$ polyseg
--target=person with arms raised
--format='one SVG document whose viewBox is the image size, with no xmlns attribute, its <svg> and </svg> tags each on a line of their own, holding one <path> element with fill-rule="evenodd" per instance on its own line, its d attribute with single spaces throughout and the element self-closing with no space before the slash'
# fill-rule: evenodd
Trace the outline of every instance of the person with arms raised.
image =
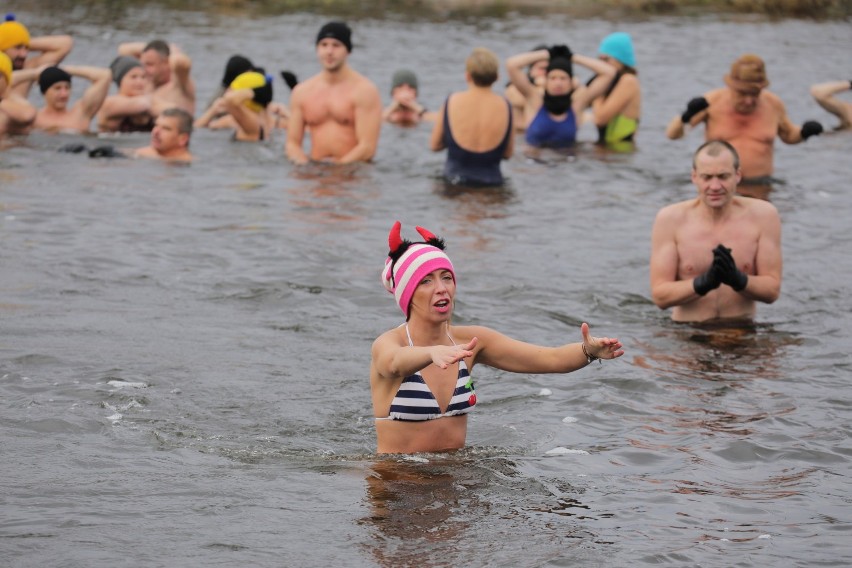
<svg viewBox="0 0 852 568">
<path fill-rule="evenodd" d="M 422 227 L 416 227 L 423 241 L 411 242 L 401 237 L 401 223 L 396 221 L 389 234 L 389 252 L 381 275 L 385 289 L 393 295 L 406 320 L 403 324 L 384 333 L 375 340 L 371 350 L 370 381 L 377 439 L 377 453 L 407 453 L 453 451 L 465 446 L 469 414 L 477 406 L 477 397 L 471 373 L 478 363 L 515 373 L 567 373 L 583 368 L 594 360 L 619 358 L 624 352 L 618 339 L 593 337 L 586 322 L 581 325 L 582 341 L 555 347 L 540 346 L 516 340 L 485 326 L 458 326 L 451 323 L 454 311 L 457 285 L 456 269 L 444 251 L 444 241 Z"/>
</svg>

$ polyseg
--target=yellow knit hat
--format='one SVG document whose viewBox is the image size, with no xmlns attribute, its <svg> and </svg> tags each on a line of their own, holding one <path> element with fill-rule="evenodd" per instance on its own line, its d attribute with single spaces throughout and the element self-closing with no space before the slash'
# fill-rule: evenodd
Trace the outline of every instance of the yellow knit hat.
<svg viewBox="0 0 852 568">
<path fill-rule="evenodd" d="M 0 74 L 5 77 L 6 81 L 6 87 L 10 87 L 12 80 L 12 63 L 9 57 L 4 53 L 0 50 Z"/>
<path fill-rule="evenodd" d="M 4 51 L 12 47 L 20 45 L 24 45 L 28 47 L 30 43 L 30 35 L 26 27 L 22 24 L 16 21 L 13 14 L 8 14 L 5 21 L 0 25 L 0 51 Z"/>
<path fill-rule="evenodd" d="M 253 89 L 265 86 L 267 82 L 266 75 L 255 71 L 249 71 L 239 75 L 230 83 L 230 88 L 234 90 L 243 89 Z M 257 112 L 263 111 L 264 106 L 251 99 L 244 102 L 245 106 Z"/>
</svg>

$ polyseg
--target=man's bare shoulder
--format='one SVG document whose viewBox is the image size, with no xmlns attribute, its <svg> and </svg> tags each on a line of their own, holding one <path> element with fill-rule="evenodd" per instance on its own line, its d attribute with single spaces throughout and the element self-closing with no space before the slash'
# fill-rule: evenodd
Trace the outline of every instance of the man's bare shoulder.
<svg viewBox="0 0 852 568">
<path fill-rule="evenodd" d="M 780 114 L 785 113 L 785 106 L 781 98 L 777 95 L 769 91 L 763 90 L 760 95 L 761 100 L 766 104 L 771 107 L 774 111 Z"/>
<path fill-rule="evenodd" d="M 770 202 L 762 199 L 758 199 L 750 197 L 735 196 L 734 200 L 734 204 L 751 215 L 763 218 L 778 218 L 779 216 L 776 206 Z"/>
<path fill-rule="evenodd" d="M 299 82 L 292 90 L 292 96 L 295 97 L 304 96 L 311 93 L 325 85 L 321 74 L 317 74 Z"/>
<path fill-rule="evenodd" d="M 696 203 L 696 199 L 691 199 L 667 205 L 661 208 L 658 212 L 656 218 L 656 222 L 674 222 L 686 219 L 689 214 L 694 208 Z"/>
<path fill-rule="evenodd" d="M 730 89 L 726 87 L 722 87 L 710 91 L 704 94 L 705 99 L 712 105 L 713 103 L 717 103 L 730 97 Z"/>
</svg>

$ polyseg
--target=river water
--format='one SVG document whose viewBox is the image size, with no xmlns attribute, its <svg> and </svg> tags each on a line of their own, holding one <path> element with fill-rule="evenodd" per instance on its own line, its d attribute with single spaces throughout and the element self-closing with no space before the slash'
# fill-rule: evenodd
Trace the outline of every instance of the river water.
<svg viewBox="0 0 852 568">
<path fill-rule="evenodd" d="M 577 52 L 594 53 L 601 36 L 620 28 L 633 32 L 645 98 L 637 151 L 631 155 L 596 152 L 589 128 L 575 155 L 531 163 L 518 154 L 503 166 L 510 183 L 505 192 L 448 192 L 437 179 L 445 156 L 428 152 L 429 128 L 383 128 L 376 163 L 362 167 L 293 169 L 283 158 L 283 134 L 267 144 L 235 144 L 222 132 L 197 131 L 191 146 L 198 159 L 188 167 L 56 153 L 56 147 L 81 137 L 37 135 L 7 141 L 0 155 L 0 554 L 4 566 L 696 566 L 846 566 L 852 563 L 850 489 L 850 332 L 852 253 L 849 134 L 832 134 L 776 149 L 776 183 L 770 198 L 782 214 L 785 269 L 782 296 L 773 306 L 760 305 L 755 326 L 738 329 L 675 325 L 649 301 L 648 270 L 650 227 L 659 207 L 692 196 L 688 164 L 702 133 L 671 143 L 663 135 L 665 124 L 690 98 L 718 85 L 733 59 L 750 50 L 765 56 L 773 90 L 781 95 L 794 122 L 836 123 L 809 98 L 808 85 L 848 74 L 849 23 L 714 17 L 662 18 L 618 23 L 560 15 L 435 23 L 395 19 L 355 21 L 352 66 L 374 79 L 386 100 L 393 69 L 407 65 L 419 73 L 422 99 L 434 110 L 451 90 L 463 89 L 463 58 L 479 44 L 505 57 L 539 43 L 567 42 Z M 478 367 L 479 410 L 472 415 L 465 451 L 400 459 L 376 457 L 368 378 L 370 344 L 379 333 L 400 323 L 399 312 L 379 281 L 389 227 L 398 218 L 409 231 L 418 223 L 445 237 L 459 275 L 456 323 L 488 325 L 528 341 L 554 345 L 579 340 L 579 324 L 588 320 L 594 333 L 620 337 L 627 355 L 568 375 L 515 375 Z M 35 33 L 71 32 L 77 41 L 67 63 L 107 65 L 120 41 L 162 36 L 180 44 L 192 57 L 201 102 L 211 97 L 227 56 L 240 51 L 272 70 L 291 69 L 304 78 L 317 71 L 312 39 L 327 17 L 303 14 L 254 18 L 139 7 L 97 19 L 83 8 L 35 13 L 17 5 L 18 17 Z M 144 134 L 82 142 L 133 148 L 146 144 Z M 286 103 L 286 89 L 279 81 L 275 99 Z"/>
</svg>

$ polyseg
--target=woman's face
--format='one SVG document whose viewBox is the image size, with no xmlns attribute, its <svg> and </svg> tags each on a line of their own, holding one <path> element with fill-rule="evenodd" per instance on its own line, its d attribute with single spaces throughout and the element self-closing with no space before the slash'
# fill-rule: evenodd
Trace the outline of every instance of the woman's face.
<svg viewBox="0 0 852 568">
<path fill-rule="evenodd" d="M 412 297 L 409 313 L 414 316 L 442 321 L 449 319 L 452 313 L 456 286 L 452 271 L 445 269 L 439 269 L 430 273 L 421 280 Z"/>
<path fill-rule="evenodd" d="M 132 96 L 145 94 L 148 84 L 144 69 L 141 67 L 137 66 L 128 71 L 121 80 L 120 93 L 126 96 Z"/>
<path fill-rule="evenodd" d="M 546 83 L 545 88 L 547 93 L 553 96 L 566 95 L 571 91 L 573 85 L 572 84 L 571 76 L 563 70 L 559 69 L 554 69 L 546 74 Z"/>
</svg>

